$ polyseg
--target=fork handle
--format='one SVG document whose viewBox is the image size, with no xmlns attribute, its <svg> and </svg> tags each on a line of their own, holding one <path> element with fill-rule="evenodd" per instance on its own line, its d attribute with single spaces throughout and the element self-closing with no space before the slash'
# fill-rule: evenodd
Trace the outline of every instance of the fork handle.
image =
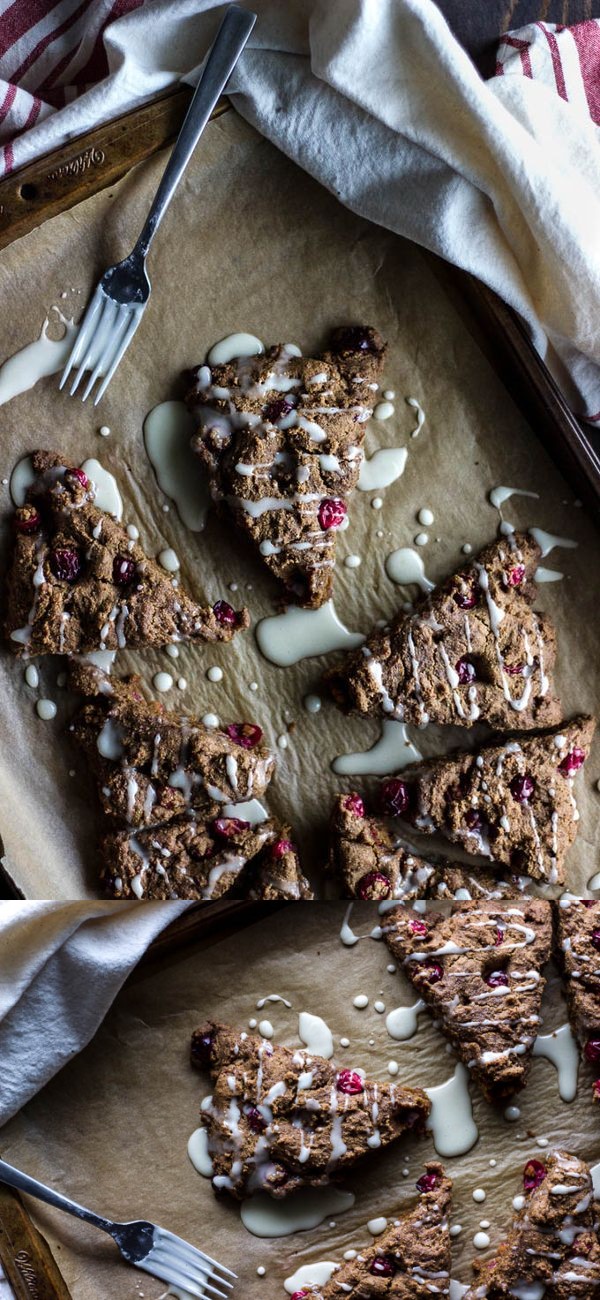
<svg viewBox="0 0 600 1300">
<path fill-rule="evenodd" d="M 146 221 L 133 251 L 133 256 L 145 258 L 154 236 L 198 141 L 245 46 L 256 21 L 256 15 L 233 4 L 228 9 L 219 28 L 168 163 L 161 180 Z"/>
<path fill-rule="evenodd" d="M 0 1181 L 20 1191 L 30 1195 L 91 1224 L 113 1236 L 113 1223 L 85 1208 L 49 1187 L 13 1167 L 4 1161 L 0 1159 Z"/>
</svg>

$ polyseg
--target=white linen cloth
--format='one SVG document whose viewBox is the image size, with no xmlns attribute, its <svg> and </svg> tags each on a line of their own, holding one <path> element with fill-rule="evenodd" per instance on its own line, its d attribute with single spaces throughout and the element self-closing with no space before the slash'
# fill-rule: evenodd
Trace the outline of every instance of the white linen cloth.
<svg viewBox="0 0 600 1300">
<path fill-rule="evenodd" d="M 229 87 L 236 109 L 353 210 L 433 250 L 485 281 L 528 320 L 535 340 L 576 413 L 600 422 L 600 142 L 597 122 L 600 99 L 600 31 L 595 19 L 570 30 L 541 22 L 502 39 L 496 76 L 484 83 L 431 0 L 247 0 L 260 18 Z M 17 166 L 180 80 L 192 80 L 225 6 L 218 0 L 138 0 L 134 10 L 107 23 L 102 36 L 109 75 L 58 110 L 43 101 L 35 125 L 10 143 L 10 166 Z M 103 0 L 89 0 L 89 21 L 118 12 Z M 75 52 L 55 84 L 76 83 L 79 53 Z M 42 64 L 62 53 L 62 37 L 44 46 Z M 10 51 L 0 62 L 0 75 L 10 87 Z M 51 12 L 59 17 L 64 5 L 73 10 L 73 0 L 62 0 Z M 25 74 L 33 94 L 34 62 Z M 0 139 L 6 138 L 7 122 L 0 121 Z M 21 104 L 19 126 L 26 117 L 27 104 Z"/>
<path fill-rule="evenodd" d="M 86 903 L 0 902 L 0 1122 L 1 1126 L 90 1041 L 125 980 L 153 939 L 190 904 L 188 902 L 109 902 Z"/>
</svg>

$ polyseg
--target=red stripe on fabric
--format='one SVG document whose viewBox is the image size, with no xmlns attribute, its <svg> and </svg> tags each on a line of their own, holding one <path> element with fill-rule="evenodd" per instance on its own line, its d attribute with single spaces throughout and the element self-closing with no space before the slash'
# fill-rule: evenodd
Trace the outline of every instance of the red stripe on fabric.
<svg viewBox="0 0 600 1300">
<path fill-rule="evenodd" d="M 542 21 L 536 24 L 545 35 L 550 49 L 557 92 L 561 98 L 568 101 L 568 97 L 563 72 L 559 46 L 554 32 L 550 32 L 546 25 Z"/>
<path fill-rule="evenodd" d="M 0 25 L 0 58 L 41 20 L 47 17 L 55 8 L 59 8 L 59 0 L 53 5 L 48 5 L 47 0 L 15 0 L 2 17 Z"/>
<path fill-rule="evenodd" d="M 48 46 L 72 27 L 89 6 L 89 0 L 82 0 L 81 4 L 64 22 L 61 26 L 46 34 L 29 54 L 18 69 L 12 74 L 15 81 L 22 77 L 36 61 Z"/>
<path fill-rule="evenodd" d="M 78 86 L 82 92 L 84 86 L 94 84 L 103 79 L 108 73 L 108 62 L 104 42 L 104 34 L 109 24 L 128 13 L 142 6 L 145 0 L 116 0 L 113 5 L 98 35 L 86 64 L 69 79 L 69 84 Z M 56 66 L 38 89 L 43 90 L 56 86 L 63 72 L 72 61 L 75 51 L 71 50 Z"/>
<path fill-rule="evenodd" d="M 15 135 L 21 135 L 35 124 L 41 110 L 42 104 L 41 99 L 35 96 L 29 114 L 24 124 Z"/>
<path fill-rule="evenodd" d="M 5 170 L 5 174 L 12 172 L 14 165 L 14 157 L 12 144 L 7 144 L 4 148 Z"/>
<path fill-rule="evenodd" d="M 586 422 L 596 422 L 600 421 L 600 412 L 593 415 L 588 414 L 583 412 L 574 412 L 576 418 Z"/>
<path fill-rule="evenodd" d="M 594 19 L 574 25 L 570 30 L 577 49 L 586 96 L 591 117 L 594 122 L 600 125 L 600 26 Z"/>
<path fill-rule="evenodd" d="M 0 105 L 0 122 L 2 122 L 9 112 L 13 104 L 16 97 L 18 88 L 16 85 L 10 84 L 3 101 Z"/>
<path fill-rule="evenodd" d="M 530 44 L 528 41 L 509 35 L 503 38 L 502 43 L 519 51 L 521 64 L 521 69 L 524 76 L 533 78 L 531 60 L 529 50 Z"/>
</svg>

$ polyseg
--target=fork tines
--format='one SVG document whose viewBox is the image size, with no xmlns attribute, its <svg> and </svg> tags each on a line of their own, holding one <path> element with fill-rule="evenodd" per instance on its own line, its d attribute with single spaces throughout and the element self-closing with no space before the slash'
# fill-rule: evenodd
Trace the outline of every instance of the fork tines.
<svg viewBox="0 0 600 1300">
<path fill-rule="evenodd" d="M 180 1287 L 195 1296 L 226 1300 L 236 1278 L 236 1274 L 180 1238 L 159 1228 L 155 1232 L 152 1248 L 144 1260 L 139 1261 L 138 1266 L 163 1280 Z"/>
<path fill-rule="evenodd" d="M 69 394 L 74 395 L 86 370 L 91 372 L 82 395 L 82 401 L 86 400 L 97 380 L 102 379 L 94 400 L 94 405 L 98 404 L 140 322 L 145 303 L 119 304 L 98 285 L 78 331 L 75 343 L 64 370 L 59 387 L 63 388 L 72 369 L 78 366 Z"/>
</svg>

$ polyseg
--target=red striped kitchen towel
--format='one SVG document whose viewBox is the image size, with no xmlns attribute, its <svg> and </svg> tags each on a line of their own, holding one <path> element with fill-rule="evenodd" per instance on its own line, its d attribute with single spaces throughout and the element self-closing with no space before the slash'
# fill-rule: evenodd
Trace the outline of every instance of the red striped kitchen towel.
<svg viewBox="0 0 600 1300">
<path fill-rule="evenodd" d="M 541 21 L 507 34 L 501 39 L 497 55 L 496 75 L 517 74 L 543 83 L 555 89 L 557 94 L 583 114 L 590 116 L 596 124 L 600 124 L 600 19 L 591 19 L 569 27 L 546 23 Z"/>
</svg>

